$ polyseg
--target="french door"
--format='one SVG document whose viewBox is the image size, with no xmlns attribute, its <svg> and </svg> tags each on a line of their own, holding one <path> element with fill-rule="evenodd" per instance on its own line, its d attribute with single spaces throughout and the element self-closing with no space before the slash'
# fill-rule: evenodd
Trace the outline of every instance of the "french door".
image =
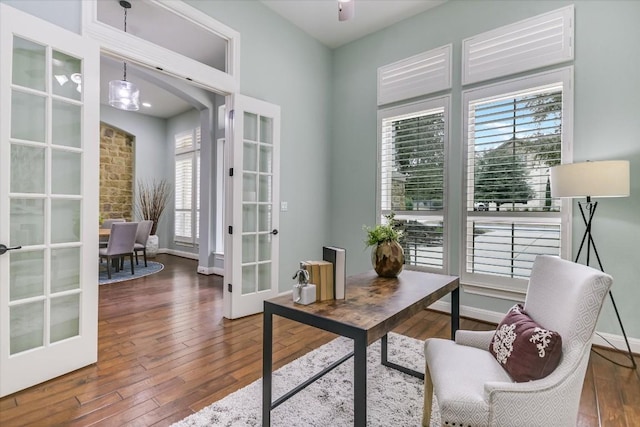
<svg viewBox="0 0 640 427">
<path fill-rule="evenodd" d="M 280 107 L 263 101 L 239 95 L 230 98 L 227 140 L 233 142 L 227 146 L 227 162 L 225 230 L 224 316 L 232 319 L 262 312 L 264 300 L 276 296 L 278 292 L 279 212 L 279 181 Z"/>
<path fill-rule="evenodd" d="M 0 3 L 0 175 L 0 309 L 0 396 L 4 396 L 90 364 L 97 361 L 98 245 L 98 216 L 99 110 L 99 46 L 76 34 Z"/>
</svg>

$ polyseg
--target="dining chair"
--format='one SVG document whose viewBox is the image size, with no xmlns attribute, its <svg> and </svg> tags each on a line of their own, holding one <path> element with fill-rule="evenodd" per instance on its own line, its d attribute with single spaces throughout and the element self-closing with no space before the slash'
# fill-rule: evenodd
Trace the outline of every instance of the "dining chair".
<svg viewBox="0 0 640 427">
<path fill-rule="evenodd" d="M 121 222 L 125 222 L 127 221 L 123 218 L 116 218 L 114 219 L 108 219 L 104 220 L 100 226 L 100 228 L 107 229 L 111 228 L 111 227 L 113 223 Z"/>
<path fill-rule="evenodd" d="M 153 220 L 144 220 L 139 222 L 134 246 L 134 250 L 136 262 L 136 265 L 138 265 L 138 252 L 142 251 L 144 260 L 145 267 L 147 267 L 147 263 L 146 246 L 153 224 Z"/>
<path fill-rule="evenodd" d="M 114 219 L 108 219 L 104 220 L 100 226 L 101 229 L 110 229 L 112 224 L 118 222 L 123 222 L 127 221 L 123 218 L 116 218 Z M 99 242 L 99 247 L 101 248 L 106 247 L 108 239 L 108 237 L 100 237 Z"/>
<path fill-rule="evenodd" d="M 131 261 L 131 273 L 134 274 L 134 264 L 133 260 L 134 254 L 134 247 L 138 226 L 138 222 L 117 222 L 112 224 L 111 228 L 111 232 L 106 248 L 99 248 L 99 255 L 100 259 L 106 259 L 108 278 L 111 279 L 111 267 L 114 260 L 119 264 L 124 261 L 124 257 L 129 256 Z M 114 263 L 117 272 L 120 268 Z"/>
</svg>

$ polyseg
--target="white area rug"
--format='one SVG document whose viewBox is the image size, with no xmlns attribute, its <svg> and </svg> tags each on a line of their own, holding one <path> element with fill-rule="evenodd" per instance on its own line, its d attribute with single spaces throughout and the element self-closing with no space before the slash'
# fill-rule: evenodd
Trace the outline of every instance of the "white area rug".
<svg viewBox="0 0 640 427">
<path fill-rule="evenodd" d="M 272 411 L 272 426 L 277 427 L 328 427 L 353 426 L 353 357 L 347 361 L 282 404 Z M 367 426 L 389 426 L 420 427 L 423 408 L 423 381 L 380 364 L 380 340 L 367 348 Z M 261 426 L 262 382 L 259 380 L 177 423 L 173 427 L 229 426 Z M 273 396 L 274 400 L 335 361 L 353 350 L 353 340 L 340 337 L 281 368 L 273 374 Z M 389 333 L 388 360 L 424 373 L 423 341 Z"/>
</svg>

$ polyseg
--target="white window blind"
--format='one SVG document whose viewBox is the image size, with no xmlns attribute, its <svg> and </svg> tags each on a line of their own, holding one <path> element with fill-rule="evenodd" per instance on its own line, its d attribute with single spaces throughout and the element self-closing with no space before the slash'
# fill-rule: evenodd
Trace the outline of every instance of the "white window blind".
<svg viewBox="0 0 640 427">
<path fill-rule="evenodd" d="M 572 60 L 574 56 L 573 42 L 574 38 L 574 5 L 563 8 L 489 31 L 463 40 L 463 66 L 462 81 L 463 85 L 469 84 Z"/>
<path fill-rule="evenodd" d="M 199 157 L 200 141 L 200 128 L 175 135 L 175 182 L 174 241 L 190 244 L 196 244 L 199 236 L 198 226 L 199 222 L 199 179 L 200 161 Z"/>
<path fill-rule="evenodd" d="M 451 67 L 452 45 L 447 45 L 378 68 L 378 105 L 382 105 L 432 93 L 451 88 Z"/>
<path fill-rule="evenodd" d="M 189 131 L 189 132 L 180 133 L 175 136 L 175 147 L 176 153 L 184 152 L 189 151 L 193 149 L 193 132 Z"/>
<path fill-rule="evenodd" d="M 464 257 L 464 275 L 467 280 L 518 285 L 521 290 L 529 276 L 534 259 L 539 254 L 561 255 L 564 249 L 566 232 L 562 227 L 563 204 L 560 200 L 551 198 L 549 174 L 550 167 L 561 163 L 564 153 L 570 152 L 568 133 L 564 126 L 572 122 L 563 116 L 572 113 L 567 110 L 572 103 L 566 102 L 568 81 L 563 80 L 563 72 L 547 74 L 542 80 L 556 79 L 554 83 L 534 86 L 535 78 L 529 80 L 530 87 L 509 92 L 509 83 L 465 94 L 467 168 Z M 526 85 L 528 81 L 523 79 L 517 85 Z"/>
<path fill-rule="evenodd" d="M 385 216 L 394 211 L 404 230 L 404 237 L 401 243 L 404 248 L 406 264 L 442 271 L 445 267 L 445 226 L 444 222 L 446 145 L 448 140 L 448 111 L 449 97 L 380 111 L 380 132 L 381 138 L 380 161 L 380 178 L 379 195 L 382 222 Z"/>
</svg>

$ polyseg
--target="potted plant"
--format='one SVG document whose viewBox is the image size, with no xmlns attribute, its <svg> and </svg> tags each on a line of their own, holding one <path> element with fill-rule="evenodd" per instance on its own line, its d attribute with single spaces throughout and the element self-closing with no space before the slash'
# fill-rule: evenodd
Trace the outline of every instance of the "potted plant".
<svg viewBox="0 0 640 427">
<path fill-rule="evenodd" d="M 363 228 L 367 234 L 367 239 L 364 241 L 367 247 L 372 246 L 371 256 L 372 264 L 377 274 L 382 277 L 396 277 L 402 271 L 404 263 L 404 254 L 403 249 L 399 242 L 402 237 L 403 233 L 399 228 L 399 222 L 394 219 L 395 215 L 392 211 L 389 215 L 385 215 L 386 223 L 377 225 L 372 228 L 365 226 Z"/>
<path fill-rule="evenodd" d="M 147 256 L 153 257 L 157 254 L 158 248 L 158 237 L 156 233 L 159 221 L 168 203 L 171 192 L 170 185 L 166 179 L 154 180 L 148 181 L 138 180 L 137 186 L 135 208 L 136 217 L 145 220 L 151 220 L 153 223 L 149 238 L 147 241 L 146 252 Z"/>
</svg>

